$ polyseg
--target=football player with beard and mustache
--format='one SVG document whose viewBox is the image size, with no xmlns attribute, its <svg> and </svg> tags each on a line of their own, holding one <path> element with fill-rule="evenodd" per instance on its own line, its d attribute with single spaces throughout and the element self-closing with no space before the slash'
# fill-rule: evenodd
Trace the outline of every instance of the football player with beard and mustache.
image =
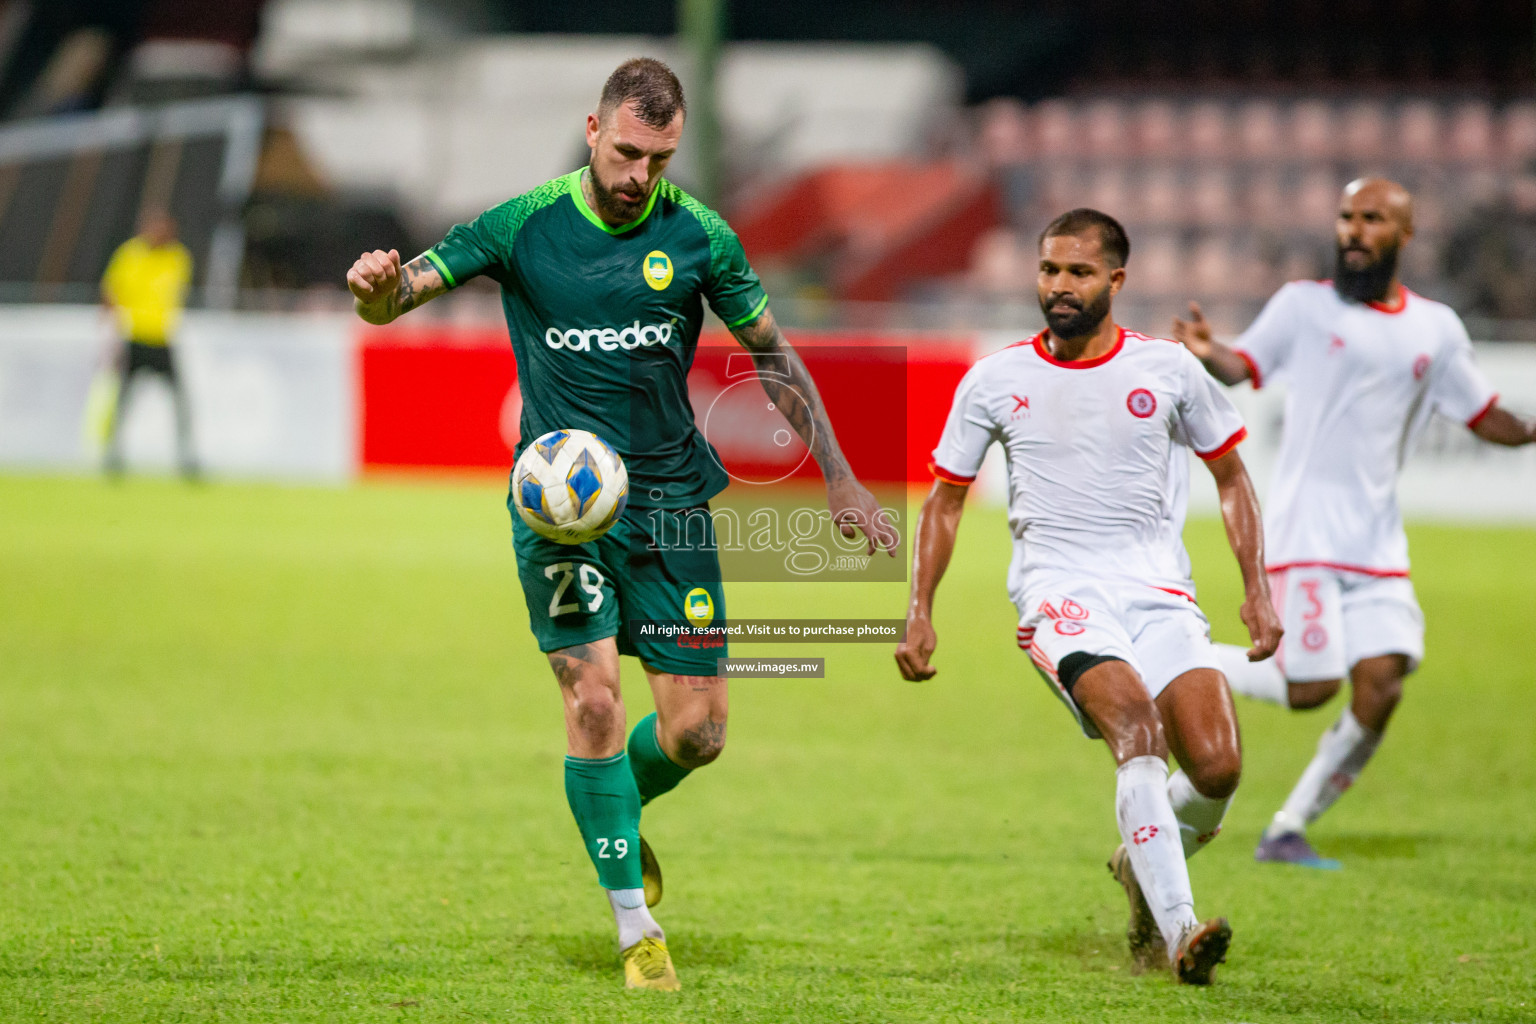
<svg viewBox="0 0 1536 1024">
<path fill-rule="evenodd" d="M 1130 905 L 1127 940 L 1136 968 L 1170 970 L 1180 983 L 1205 985 L 1226 955 L 1233 931 L 1225 918 L 1198 918 L 1186 860 L 1216 837 L 1242 772 L 1236 713 L 1196 595 L 1182 538 L 1191 449 L 1203 459 L 1215 479 L 1228 536 L 1246 585 L 1241 615 L 1254 642 L 1250 657 L 1267 659 L 1280 643 L 1280 626 L 1267 589 L 1260 510 L 1237 447 L 1247 433 L 1229 399 L 1190 353 L 1177 344 L 1128 331 L 1114 322 L 1111 302 L 1125 282 L 1129 243 L 1122 225 L 1099 210 L 1075 209 L 1055 219 L 1041 234 L 1036 290 L 1049 329 L 979 360 L 960 383 L 932 462 L 936 481 L 923 507 L 916 536 L 906 635 L 895 656 L 904 679 L 931 679 L 937 639 L 931 615 L 936 591 L 951 556 L 968 489 L 993 441 L 1003 446 L 1009 469 L 1009 524 L 1015 540 L 1007 587 L 1019 614 L 1016 641 L 1089 739 L 1103 738 L 1116 763 L 1116 819 L 1122 841 L 1108 862 Z"/>
<path fill-rule="evenodd" d="M 660 863 L 640 833 L 641 809 L 720 756 L 726 740 L 729 689 L 719 661 L 727 656 L 723 581 L 708 503 L 729 481 L 720 458 L 696 424 L 687 386 L 707 303 L 750 354 L 768 397 L 809 448 L 826 480 L 829 512 L 845 538 L 864 531 L 867 555 L 879 544 L 893 555 L 897 540 L 872 494 L 854 477 L 808 370 L 777 324 L 759 280 L 725 219 L 664 178 L 683 135 L 687 106 L 677 77 L 659 60 L 636 57 L 613 71 L 586 122 L 589 163 L 490 209 L 402 266 L 397 250 L 364 252 L 346 275 L 359 317 L 383 325 L 477 276 L 499 283 L 522 403 L 519 449 L 554 431 L 557 446 L 572 428 L 591 431 L 610 443 L 625 460 L 630 488 L 626 510 L 606 535 L 583 545 L 562 545 L 537 534 L 514 513 L 513 544 L 532 631 L 558 683 L 568 732 L 564 774 L 567 801 L 615 920 L 627 988 L 675 990 L 680 984 L 661 928 L 649 910 L 663 895 Z M 657 708 L 628 733 L 619 669 L 621 654 L 639 658 Z M 702 631 L 686 637 L 655 635 L 642 624 L 683 622 Z M 668 543 L 667 537 L 692 537 L 702 525 L 702 542 Z"/>
<path fill-rule="evenodd" d="M 1467 331 L 1451 308 L 1410 292 L 1399 280 L 1398 255 L 1414 234 L 1412 199 L 1400 183 L 1365 177 L 1345 186 L 1335 224 L 1336 264 L 1333 281 L 1293 281 L 1274 295 L 1255 322 L 1230 346 L 1216 340 L 1195 303 L 1189 320 L 1175 319 L 1175 334 L 1223 384 L 1251 380 L 1255 389 L 1274 380 L 1288 380 L 1283 432 L 1265 524 L 1272 589 L 1286 632 L 1276 659 L 1251 664 L 1239 648 L 1220 645 L 1223 666 L 1234 690 L 1295 709 L 1317 708 L 1337 694 L 1346 675 L 1351 684 L 1350 704 L 1320 740 L 1315 754 L 1254 852 L 1257 860 L 1336 869 L 1337 861 L 1321 858 L 1304 832 L 1358 778 L 1377 748 L 1409 675 L 1423 659 L 1424 622 L 1410 581 L 1407 542 L 1394 492 L 1402 461 L 1434 411 L 1465 423 L 1479 438 L 1514 447 L 1536 441 L 1536 421 L 1507 412 L 1474 362 Z"/>
</svg>

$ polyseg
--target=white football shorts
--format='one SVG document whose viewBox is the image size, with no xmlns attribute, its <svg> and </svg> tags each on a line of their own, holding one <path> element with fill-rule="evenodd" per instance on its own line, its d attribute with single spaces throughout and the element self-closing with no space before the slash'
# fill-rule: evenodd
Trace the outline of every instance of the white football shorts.
<svg viewBox="0 0 1536 1024">
<path fill-rule="evenodd" d="M 1424 654 L 1424 620 L 1410 580 L 1404 576 L 1383 576 L 1330 567 L 1293 566 L 1269 573 L 1273 601 L 1285 632 L 1275 660 L 1289 682 L 1301 682 L 1340 679 L 1360 660 L 1387 654 L 1405 654 L 1409 660 L 1409 671 L 1416 670 Z"/>
<path fill-rule="evenodd" d="M 1017 640 L 1047 683 L 1076 718 L 1086 737 L 1101 738 L 1097 728 L 1082 712 L 1057 677 L 1061 660 L 1075 653 L 1113 657 L 1125 661 L 1138 673 L 1150 697 L 1155 699 L 1170 682 L 1194 668 L 1219 669 L 1207 619 L 1191 597 L 1142 584 L 1057 576 L 1028 580 L 1023 595 L 1013 598 L 1020 613 Z"/>
</svg>

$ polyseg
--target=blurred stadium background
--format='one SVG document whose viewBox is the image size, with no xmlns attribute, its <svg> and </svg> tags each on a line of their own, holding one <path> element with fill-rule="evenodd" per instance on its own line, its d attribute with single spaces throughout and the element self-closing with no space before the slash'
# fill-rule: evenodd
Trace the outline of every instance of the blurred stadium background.
<svg viewBox="0 0 1536 1024">
<path fill-rule="evenodd" d="M 674 62 L 692 91 L 695 115 L 671 176 L 725 211 L 768 285 L 778 317 L 806 344 L 883 338 L 908 347 L 923 383 L 908 389 L 908 448 L 927 451 L 953 382 L 975 355 L 1038 329 L 1031 255 L 1038 226 L 1069 205 L 1096 205 L 1122 218 L 1133 236 L 1132 283 L 1118 304 L 1123 323 L 1157 334 L 1194 298 L 1224 332 L 1240 330 L 1281 282 L 1330 273 L 1332 212 L 1340 184 L 1365 171 L 1393 174 L 1416 192 L 1419 235 L 1406 252 L 1405 281 L 1460 310 L 1511 404 L 1536 407 L 1536 326 L 1536 103 L 1532 5 L 1521 0 L 1473 0 L 1456 8 L 1413 2 L 948 3 L 781 3 L 686 0 L 640 8 L 610 0 L 556 6 L 474 0 L 4 1 L 0 23 L 0 465 L 87 469 L 97 456 L 81 417 L 108 328 L 92 307 L 105 261 L 146 206 L 171 207 L 196 261 L 194 312 L 182 336 L 203 460 L 214 475 L 345 480 L 372 466 L 504 467 L 516 435 L 516 392 L 494 288 L 479 281 L 385 331 L 352 321 L 342 275 L 358 251 L 379 246 L 416 254 L 457 222 L 582 162 L 581 122 L 606 71 L 629 54 L 656 53 Z M 1529 512 L 1536 489 L 1536 452 L 1492 452 L 1452 429 L 1436 430 L 1404 491 L 1410 509 L 1507 515 Z M 170 406 L 151 386 L 126 425 L 131 460 L 169 466 Z M 1250 396 L 1259 469 L 1272 445 L 1276 405 Z M 706 359 L 695 388 L 710 397 L 725 385 Z"/>
<path fill-rule="evenodd" d="M 1287 279 L 1329 275 L 1336 194 L 1357 173 L 1386 172 L 1415 190 L 1419 221 L 1404 280 L 1460 311 L 1507 406 L 1536 413 L 1536 22 L 1530 0 L 1035 0 L 685 0 L 641 5 L 611 0 L 0 0 L 0 621 L 0 818 L 0 1018 L 38 1020 L 396 1020 L 421 1001 L 421 1019 L 719 1020 L 963 1020 L 1531 1020 L 1530 637 L 1536 449 L 1494 450 L 1452 423 L 1434 424 L 1402 480 L 1433 653 L 1375 766 L 1320 843 L 1351 861 L 1326 880 L 1254 871 L 1248 851 L 1323 721 L 1243 704 L 1249 766 L 1226 844 L 1199 862 L 1201 898 L 1241 916 L 1245 946 L 1208 1004 L 1122 970 L 1124 906 L 1104 875 L 1108 763 L 1088 752 L 1012 648 L 1001 512 L 979 508 L 945 584 L 941 685 L 900 688 L 886 646 L 846 645 L 828 658 L 837 685 L 733 687 L 732 752 L 646 827 L 669 854 L 669 917 L 689 991 L 674 1016 L 614 1001 L 610 940 L 559 791 L 559 707 L 525 626 L 498 495 L 517 435 L 516 373 L 494 289 L 477 281 L 383 329 L 356 320 L 343 274 L 363 248 L 419 253 L 454 223 L 585 161 L 581 124 L 611 67 L 637 53 L 670 59 L 690 89 L 690 123 L 671 176 L 727 213 L 815 374 L 859 474 L 872 484 L 919 484 L 957 379 L 978 355 L 1036 332 L 1033 239 L 1051 215 L 1083 203 L 1122 217 L 1134 244 L 1119 320 L 1158 335 L 1192 298 L 1230 335 Z M 95 482 L 101 444 L 89 401 L 116 341 L 97 295 L 106 259 L 152 206 L 169 206 L 196 261 L 193 303 L 179 341 L 201 461 L 218 487 Z M 734 614 L 902 614 L 903 584 L 745 585 L 731 590 Z M 1196 516 L 1188 535 L 1218 640 L 1239 640 L 1237 577 L 1214 519 Z M 174 466 L 171 397 L 144 382 L 125 427 L 130 466 L 168 475 Z M 1240 390 L 1252 438 L 1242 449 L 1262 490 L 1278 436 L 1280 394 Z M 801 457 L 743 429 L 711 435 L 730 464 L 776 475 Z M 697 408 L 732 390 L 728 337 L 717 327 L 691 378 Z M 906 373 L 902 398 L 866 393 L 874 353 Z M 485 474 L 465 486 L 433 486 L 441 472 Z M 649 699 L 631 674 L 632 720 Z"/>
</svg>

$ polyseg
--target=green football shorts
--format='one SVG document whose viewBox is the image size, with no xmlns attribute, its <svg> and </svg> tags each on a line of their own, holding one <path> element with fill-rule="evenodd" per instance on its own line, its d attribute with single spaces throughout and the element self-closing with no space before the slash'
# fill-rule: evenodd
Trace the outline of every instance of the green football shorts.
<svg viewBox="0 0 1536 1024">
<path fill-rule="evenodd" d="M 680 675 L 716 676 L 718 659 L 729 656 L 724 635 L 669 635 L 661 628 L 643 636 L 646 622 L 698 627 L 724 624 L 726 612 L 714 530 L 707 506 L 675 510 L 630 507 L 603 537 L 581 545 L 560 544 L 537 535 L 510 506 L 519 576 L 530 616 L 530 627 L 543 653 L 615 636 L 619 654 L 636 656 L 653 669 Z"/>
</svg>

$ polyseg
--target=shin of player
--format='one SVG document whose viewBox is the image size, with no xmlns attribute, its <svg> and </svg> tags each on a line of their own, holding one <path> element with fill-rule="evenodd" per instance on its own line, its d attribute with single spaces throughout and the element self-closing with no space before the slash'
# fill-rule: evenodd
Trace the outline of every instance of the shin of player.
<svg viewBox="0 0 1536 1024">
<path fill-rule="evenodd" d="M 966 494 L 991 443 L 999 442 L 1009 463 L 1009 520 L 1016 542 L 1007 585 L 1019 613 L 1018 643 L 1088 737 L 1105 739 L 1117 766 L 1115 811 L 1122 842 L 1109 863 L 1131 906 L 1128 941 L 1138 966 L 1168 963 L 1181 983 L 1206 984 L 1225 955 L 1232 931 L 1222 917 L 1201 922 L 1196 913 L 1186 860 L 1217 833 L 1242 769 L 1236 716 L 1194 590 L 1182 541 L 1191 448 L 1215 477 L 1226 528 L 1246 586 L 1241 615 L 1255 643 L 1248 657 L 1266 659 L 1277 647 L 1281 630 L 1269 598 L 1258 504 L 1236 447 L 1246 434 L 1236 411 L 1195 360 L 1178 345 L 1125 331 L 1111 317 L 1111 300 L 1124 281 L 1129 244 L 1118 222 L 1094 210 L 1074 210 L 1055 220 L 1041 235 L 1038 291 L 1048 330 L 979 361 L 960 383 L 933 461 L 936 481 L 918 520 L 906 638 L 895 656 L 905 679 L 928 679 L 937 639 L 932 620 L 934 594 L 951 556 Z M 1170 753 L 1181 767 L 1169 778 Z"/>
<path fill-rule="evenodd" d="M 1175 335 L 1225 384 L 1288 381 L 1284 425 L 1268 510 L 1269 574 L 1286 637 L 1274 661 L 1248 664 L 1236 648 L 1222 649 L 1222 662 L 1235 691 L 1290 708 L 1307 710 L 1327 703 L 1349 679 L 1350 704 L 1322 735 L 1308 764 L 1256 850 L 1256 859 L 1337 868 L 1313 850 L 1304 831 L 1357 780 L 1379 745 L 1407 678 L 1423 657 L 1424 623 L 1409 576 L 1407 541 L 1395 497 L 1396 479 L 1405 458 L 1434 412 L 1465 423 L 1480 439 L 1510 447 L 1536 442 L 1536 422 L 1505 411 L 1475 362 L 1464 326 L 1451 308 L 1414 294 L 1398 278 L 1399 251 L 1413 238 L 1412 197 L 1396 182 L 1366 177 L 1344 188 L 1335 222 L 1336 263 L 1333 281 L 1293 281 L 1274 295 L 1258 318 L 1231 347 L 1215 340 L 1197 305 L 1189 321 L 1175 320 Z"/>
</svg>

